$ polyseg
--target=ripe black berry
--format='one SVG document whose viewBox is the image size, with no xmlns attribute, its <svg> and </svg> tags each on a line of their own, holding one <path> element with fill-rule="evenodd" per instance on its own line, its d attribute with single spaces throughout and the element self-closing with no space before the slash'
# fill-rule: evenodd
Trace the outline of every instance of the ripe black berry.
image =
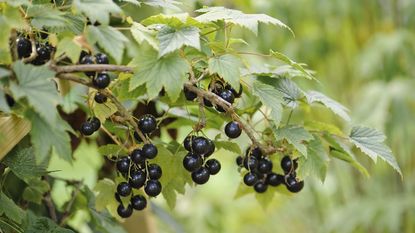
<svg viewBox="0 0 415 233">
<path fill-rule="evenodd" d="M 154 116 L 150 114 L 146 114 L 139 119 L 138 124 L 140 130 L 145 134 L 151 133 L 152 132 L 156 129 L 157 125 L 157 124 L 156 120 Z"/>
<path fill-rule="evenodd" d="M 268 185 L 261 181 L 257 183 L 254 186 L 254 190 L 258 193 L 263 193 L 267 190 L 268 186 Z"/>
<path fill-rule="evenodd" d="M 260 173 L 266 174 L 272 171 L 273 165 L 271 161 L 267 159 L 266 159 L 262 158 L 264 159 L 260 159 L 258 163 L 258 167 L 257 168 Z"/>
<path fill-rule="evenodd" d="M 251 172 L 246 174 L 245 173 L 244 180 L 243 178 L 245 184 L 248 186 L 253 186 L 258 180 L 257 175 Z"/>
<path fill-rule="evenodd" d="M 255 148 L 251 150 L 250 154 L 258 159 L 260 159 L 262 157 L 262 153 L 259 147 L 255 147 Z"/>
<path fill-rule="evenodd" d="M 161 178 L 162 174 L 162 170 L 160 166 L 156 164 L 149 164 L 147 170 L 148 170 L 149 178 L 153 180 L 157 180 Z"/>
<path fill-rule="evenodd" d="M 162 190 L 162 188 L 161 183 L 157 180 L 148 180 L 144 190 L 147 195 L 154 197 L 160 194 Z"/>
<path fill-rule="evenodd" d="M 207 139 L 203 137 L 195 137 L 192 143 L 192 148 L 194 153 L 200 155 L 202 155 L 208 152 L 209 150 L 209 143 L 208 139 Z"/>
<path fill-rule="evenodd" d="M 101 93 L 99 92 L 98 91 L 95 95 L 94 99 L 95 101 L 96 102 L 100 104 L 105 103 L 107 101 L 107 97 Z"/>
<path fill-rule="evenodd" d="M 48 47 L 44 45 L 39 44 L 36 49 L 37 53 L 36 61 L 37 59 L 39 62 L 40 63 L 44 63 L 50 59 L 50 55 L 51 51 L 50 51 L 49 47 Z"/>
<path fill-rule="evenodd" d="M 152 159 L 156 157 L 158 152 L 157 147 L 155 145 L 151 144 L 145 144 L 142 149 L 142 152 L 147 159 Z"/>
<path fill-rule="evenodd" d="M 188 101 L 193 101 L 197 96 L 197 94 L 193 92 L 186 88 L 184 88 L 184 92 L 185 96 Z"/>
<path fill-rule="evenodd" d="M 82 123 L 80 130 L 80 131 L 83 135 L 88 136 L 92 135 L 95 131 L 94 125 L 90 122 L 86 121 L 87 122 Z"/>
<path fill-rule="evenodd" d="M 93 117 L 87 120 L 92 124 L 94 131 L 95 131 L 99 130 L 101 126 L 101 122 L 100 121 L 97 117 Z"/>
<path fill-rule="evenodd" d="M 122 183 L 118 184 L 117 189 L 117 193 L 121 196 L 125 197 L 131 194 L 132 190 L 131 186 L 128 183 L 124 182 L 120 182 Z"/>
<path fill-rule="evenodd" d="M 188 151 L 191 151 L 192 150 L 191 145 L 192 147 L 192 141 L 194 138 L 194 136 L 190 135 L 189 135 L 184 139 L 183 144 L 184 148 Z"/>
<path fill-rule="evenodd" d="M 212 107 L 213 106 L 212 102 L 205 98 L 203 100 L 205 106 L 208 107 Z"/>
<path fill-rule="evenodd" d="M 242 167 L 244 159 L 242 156 L 238 156 L 236 159 L 236 164 L 240 167 Z"/>
<path fill-rule="evenodd" d="M 183 164 L 184 168 L 190 172 L 196 171 L 198 169 L 202 166 L 203 161 L 201 157 L 201 156 L 195 154 L 191 152 L 190 152 L 184 157 L 183 162 Z"/>
<path fill-rule="evenodd" d="M 114 195 L 117 202 L 121 203 L 121 201 L 122 203 L 121 198 L 118 193 L 114 193 L 116 194 Z"/>
<path fill-rule="evenodd" d="M 136 164 L 140 164 L 145 161 L 146 158 L 141 149 L 135 149 L 131 152 L 130 156 L 132 161 Z"/>
<path fill-rule="evenodd" d="M 110 82 L 110 78 L 107 72 L 102 72 L 97 75 L 97 76 L 92 79 L 92 82 L 95 87 L 100 89 L 104 89 L 104 88 L 108 87 L 108 86 Z"/>
<path fill-rule="evenodd" d="M 90 64 L 95 64 L 94 57 L 90 55 L 86 55 L 81 59 L 80 63 L 85 65 Z M 88 72 L 84 72 L 87 76 L 91 77 L 95 76 L 95 72 L 93 71 L 86 71 Z"/>
<path fill-rule="evenodd" d="M 219 96 L 226 101 L 231 104 L 234 102 L 234 98 L 235 98 L 233 94 L 230 90 L 222 89 L 224 90 L 220 91 Z"/>
<path fill-rule="evenodd" d="M 17 44 L 17 51 L 19 59 L 21 58 L 25 58 L 30 56 L 32 51 L 32 49 L 31 42 L 27 39 L 23 37 L 20 37 L 16 40 Z"/>
<path fill-rule="evenodd" d="M 244 162 L 244 167 L 248 170 L 255 170 L 257 168 L 258 164 L 258 159 L 255 157 L 251 156 L 249 157 L 245 157 Z"/>
<path fill-rule="evenodd" d="M 299 192 L 303 189 L 304 185 L 304 181 L 299 181 L 295 183 L 294 182 L 291 186 L 287 186 L 287 189 L 291 192 L 295 193 Z"/>
<path fill-rule="evenodd" d="M 16 103 L 14 99 L 11 95 L 7 94 L 5 94 L 5 98 L 7 103 L 10 108 L 12 108 L 15 104 Z"/>
<path fill-rule="evenodd" d="M 203 167 L 202 167 L 197 170 L 191 173 L 192 180 L 197 184 L 204 184 L 209 180 L 210 176 L 209 170 L 207 168 Z"/>
<path fill-rule="evenodd" d="M 241 130 L 239 123 L 235 121 L 230 121 L 232 122 L 227 123 L 225 127 L 225 134 L 230 138 L 236 138 L 240 136 L 242 132 L 242 128 Z"/>
<path fill-rule="evenodd" d="M 147 201 L 145 197 L 141 195 L 136 195 L 131 198 L 131 205 L 134 209 L 138 210 L 142 210 L 146 208 L 147 204 Z"/>
<path fill-rule="evenodd" d="M 285 183 L 287 187 L 289 187 L 295 185 L 297 182 L 296 178 L 291 176 L 287 176 L 285 179 Z"/>
<path fill-rule="evenodd" d="M 273 173 L 271 173 L 267 175 L 266 182 L 267 184 L 273 186 L 277 186 L 283 183 L 284 183 L 284 176 L 283 176 L 279 174 Z"/>
<path fill-rule="evenodd" d="M 207 151 L 203 156 L 206 158 L 213 154 L 216 148 L 214 142 L 212 140 L 208 139 L 207 138 L 208 144 L 208 149 Z"/>
<path fill-rule="evenodd" d="M 136 140 L 136 141 L 140 143 L 143 142 L 143 141 L 137 132 L 134 131 L 134 137 Z"/>
<path fill-rule="evenodd" d="M 217 174 L 220 170 L 221 169 L 221 165 L 219 161 L 215 159 L 210 159 L 208 160 L 207 160 L 205 165 L 211 175 L 213 175 Z"/>
<path fill-rule="evenodd" d="M 96 63 L 99 64 L 109 64 L 109 60 L 107 56 L 108 55 L 106 55 L 102 53 L 97 53 L 95 56 Z"/>
<path fill-rule="evenodd" d="M 284 171 L 287 175 L 288 172 L 289 174 L 293 167 L 293 164 L 291 158 L 287 155 L 283 157 L 281 161 L 281 167 Z"/>
<path fill-rule="evenodd" d="M 124 207 L 122 203 L 118 206 L 117 211 L 118 215 L 123 218 L 127 218 L 131 216 L 133 212 L 133 209 L 131 205 L 129 205 L 126 207 Z"/>
<path fill-rule="evenodd" d="M 121 173 L 128 173 L 130 166 L 130 160 L 129 158 L 125 156 L 125 157 L 120 158 L 117 162 L 116 167 L 117 165 L 117 170 Z"/>
<path fill-rule="evenodd" d="M 146 179 L 146 174 L 145 172 L 141 170 L 136 170 L 138 171 L 132 171 L 130 174 L 129 184 L 134 188 L 137 189 L 142 188 L 140 187 L 144 186 Z"/>
<path fill-rule="evenodd" d="M 231 87 L 228 83 L 225 88 L 231 91 L 233 94 L 235 98 L 239 98 L 242 94 L 243 90 L 243 88 L 241 84 L 238 92 L 232 87 Z"/>
</svg>

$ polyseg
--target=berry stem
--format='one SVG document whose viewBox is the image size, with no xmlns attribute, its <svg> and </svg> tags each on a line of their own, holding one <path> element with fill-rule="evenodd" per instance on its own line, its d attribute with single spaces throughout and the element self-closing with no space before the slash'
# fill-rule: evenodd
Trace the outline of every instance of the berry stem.
<svg viewBox="0 0 415 233">
<path fill-rule="evenodd" d="M 31 28 L 30 27 L 29 33 L 28 33 L 31 44 L 31 47 L 32 51 L 29 57 L 25 58 L 24 58 L 21 60 L 25 63 L 28 63 L 36 59 L 37 55 L 36 47 L 35 36 Z"/>
<path fill-rule="evenodd" d="M 102 125 L 101 124 L 101 129 L 113 140 L 116 144 L 122 147 L 127 151 L 128 151 L 128 148 L 123 144 L 112 134 Z"/>
</svg>

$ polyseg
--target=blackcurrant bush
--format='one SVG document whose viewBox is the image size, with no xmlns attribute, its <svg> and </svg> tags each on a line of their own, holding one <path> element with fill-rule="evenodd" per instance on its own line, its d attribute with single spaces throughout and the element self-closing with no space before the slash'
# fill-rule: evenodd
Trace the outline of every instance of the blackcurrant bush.
<svg viewBox="0 0 415 233">
<path fill-rule="evenodd" d="M 162 190 L 162 188 L 161 183 L 157 180 L 148 180 L 144 189 L 145 193 L 149 196 L 154 197 L 160 194 Z"/>
<path fill-rule="evenodd" d="M 86 55 L 81 59 L 80 63 L 85 65 L 90 64 L 95 64 L 94 57 L 90 55 Z M 86 71 L 88 72 L 84 72 L 87 76 L 92 77 L 96 76 L 94 71 Z"/>
<path fill-rule="evenodd" d="M 244 167 L 248 170 L 255 170 L 257 168 L 258 164 L 258 159 L 256 157 L 250 156 L 249 157 L 245 157 L 244 162 Z"/>
<path fill-rule="evenodd" d="M 253 186 L 258 180 L 257 175 L 251 172 L 246 174 L 245 174 L 243 179 L 244 183 L 248 186 Z"/>
<path fill-rule="evenodd" d="M 287 155 L 283 157 L 281 161 L 281 167 L 284 171 L 286 174 L 290 173 L 293 167 L 293 164 L 291 159 L 290 156 Z"/>
<path fill-rule="evenodd" d="M 135 149 L 131 152 L 130 156 L 131 160 L 136 164 L 140 164 L 144 162 L 146 158 L 141 149 Z"/>
<path fill-rule="evenodd" d="M 121 158 L 117 161 L 116 165 L 117 167 L 117 169 L 120 173 L 124 173 L 122 174 L 128 173 L 130 166 L 130 159 L 126 156 L 125 156 Z"/>
<path fill-rule="evenodd" d="M 95 131 L 94 125 L 90 122 L 86 121 L 87 122 L 82 123 L 80 130 L 80 131 L 83 135 L 88 136 L 92 135 Z"/>
<path fill-rule="evenodd" d="M 140 118 L 138 122 L 139 129 L 145 134 L 148 134 L 152 132 L 156 129 L 157 125 L 157 124 L 156 120 L 154 116 L 150 114 L 147 114 L 141 117 Z"/>
<path fill-rule="evenodd" d="M 259 182 L 257 182 L 254 186 L 254 190 L 258 193 L 263 193 L 267 190 L 268 186 L 268 185 L 261 181 Z"/>
<path fill-rule="evenodd" d="M 148 171 L 149 178 L 153 180 L 157 180 L 161 178 L 162 174 L 162 170 L 160 166 L 156 164 L 150 164 L 147 169 Z"/>
<path fill-rule="evenodd" d="M 184 88 L 184 90 L 185 98 L 189 101 L 193 101 L 196 97 L 197 99 L 197 94 L 193 92 L 186 88 Z"/>
<path fill-rule="evenodd" d="M 269 185 L 273 186 L 277 186 L 284 183 L 284 176 L 283 176 L 279 174 L 273 173 L 271 173 L 267 175 L 266 179 L 266 183 Z"/>
<path fill-rule="evenodd" d="M 97 117 L 93 117 L 87 120 L 92 124 L 94 131 L 95 131 L 99 130 L 101 126 L 101 122 L 100 121 Z"/>
<path fill-rule="evenodd" d="M 131 201 L 131 206 L 136 210 L 141 210 L 145 209 L 147 205 L 147 201 L 145 197 L 141 195 L 136 195 L 132 197 L 130 201 Z"/>
<path fill-rule="evenodd" d="M 221 167 L 221 165 L 219 161 L 215 159 L 211 159 L 207 160 L 205 165 L 211 175 L 215 175 L 220 171 Z"/>
<path fill-rule="evenodd" d="M 104 89 L 108 86 L 110 82 L 110 78 L 108 74 L 109 73 L 103 72 L 99 73 L 98 74 L 98 75 L 92 79 L 92 82 L 95 87 L 100 89 Z"/>
<path fill-rule="evenodd" d="M 294 182 L 291 186 L 287 186 L 287 189 L 291 192 L 295 193 L 299 192 L 303 189 L 304 185 L 304 181 L 299 181 L 295 183 Z"/>
<path fill-rule="evenodd" d="M 236 159 L 236 164 L 240 167 L 244 166 L 243 165 L 244 158 L 242 156 L 238 156 Z"/>
<path fill-rule="evenodd" d="M 209 170 L 207 168 L 203 167 L 202 167 L 197 170 L 191 173 L 192 180 L 197 184 L 204 184 L 209 180 L 210 176 Z"/>
<path fill-rule="evenodd" d="M 95 101 L 96 102 L 100 104 L 102 104 L 106 102 L 107 101 L 107 97 L 103 94 L 99 92 L 98 91 L 95 95 L 94 99 Z"/>
<path fill-rule="evenodd" d="M 130 184 L 132 188 L 139 189 L 143 186 L 144 186 L 146 179 L 146 174 L 144 171 L 140 170 L 135 170 L 137 171 L 131 171 L 130 175 L 129 184 Z"/>
<path fill-rule="evenodd" d="M 236 138 L 240 136 L 242 132 L 242 130 L 238 122 L 234 121 L 230 121 L 232 122 L 227 123 L 225 127 L 225 134 L 230 138 Z"/>
<path fill-rule="evenodd" d="M 188 151 L 191 151 L 192 150 L 191 146 L 192 148 L 192 142 L 194 138 L 194 136 L 190 135 L 189 135 L 184 139 L 183 144 L 184 148 Z"/>
<path fill-rule="evenodd" d="M 209 150 L 209 143 L 208 139 L 207 139 L 203 137 L 195 137 L 192 143 L 192 149 L 195 154 L 202 155 L 208 152 Z"/>
<path fill-rule="evenodd" d="M 152 159 L 156 157 L 158 153 L 157 147 L 153 144 L 145 144 L 142 149 L 142 152 L 147 159 Z"/>
<path fill-rule="evenodd" d="M 190 152 L 184 157 L 183 162 L 183 164 L 184 168 L 190 172 L 191 172 L 195 171 L 201 167 L 203 163 L 203 159 L 201 158 L 202 157 L 191 152 Z"/>
<path fill-rule="evenodd" d="M 32 46 L 30 40 L 27 39 L 23 37 L 20 37 L 16 40 L 17 44 L 17 49 L 18 57 L 21 58 L 26 58 L 30 56 L 32 51 Z"/>
<path fill-rule="evenodd" d="M 124 182 L 120 182 L 122 183 L 118 184 L 117 189 L 117 193 L 121 196 L 125 197 L 131 194 L 132 190 L 131 186 L 128 183 Z"/>
<path fill-rule="evenodd" d="M 206 158 L 213 154 L 216 148 L 214 142 L 212 140 L 208 139 L 207 138 L 208 144 L 208 149 L 207 151 L 203 156 Z"/>
<path fill-rule="evenodd" d="M 106 54 L 101 53 L 97 53 L 95 56 L 96 63 L 99 64 L 109 64 L 109 60 Z"/>
<path fill-rule="evenodd" d="M 127 218 L 131 216 L 133 212 L 133 209 L 131 205 L 128 205 L 126 208 L 122 203 L 118 206 L 117 211 L 118 215 L 123 218 Z"/>
<path fill-rule="evenodd" d="M 265 174 L 270 173 L 272 171 L 273 165 L 271 161 L 267 159 L 263 158 L 259 160 L 257 169 L 258 169 L 259 172 Z"/>
</svg>

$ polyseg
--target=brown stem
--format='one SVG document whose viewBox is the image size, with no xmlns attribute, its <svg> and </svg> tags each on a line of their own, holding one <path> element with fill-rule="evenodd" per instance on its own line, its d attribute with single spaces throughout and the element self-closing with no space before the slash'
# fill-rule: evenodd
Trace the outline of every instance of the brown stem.
<svg viewBox="0 0 415 233">
<path fill-rule="evenodd" d="M 51 194 L 50 191 L 48 191 L 43 198 L 43 200 L 48 210 L 50 218 L 55 222 L 57 222 L 57 216 L 56 209 L 51 198 Z M 49 184 L 49 178 L 46 176 L 44 178 Z"/>
<path fill-rule="evenodd" d="M 62 73 L 72 73 L 76 72 L 95 71 L 99 72 L 102 71 L 111 71 L 126 72 L 130 73 L 134 72 L 132 67 L 117 65 L 97 64 L 93 64 L 91 65 L 75 65 L 61 66 L 51 65 L 51 68 L 59 74 Z"/>
<path fill-rule="evenodd" d="M 32 49 L 32 51 L 29 57 L 22 59 L 24 63 L 28 63 L 34 60 L 37 56 L 38 55 L 36 49 L 35 35 L 33 33 L 31 29 L 30 30 L 29 36 L 30 40 Z"/>
</svg>

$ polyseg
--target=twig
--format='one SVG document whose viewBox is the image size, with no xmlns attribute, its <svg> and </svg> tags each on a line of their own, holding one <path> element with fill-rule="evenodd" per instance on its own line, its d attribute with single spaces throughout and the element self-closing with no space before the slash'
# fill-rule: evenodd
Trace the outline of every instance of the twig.
<svg viewBox="0 0 415 233">
<path fill-rule="evenodd" d="M 55 207 L 52 201 L 50 191 L 48 191 L 45 195 L 43 199 L 44 199 L 45 204 L 47 208 L 51 219 L 55 222 L 57 222 L 57 216 Z"/>
<path fill-rule="evenodd" d="M 99 72 L 104 71 L 111 71 L 126 72 L 130 73 L 134 72 L 132 67 L 118 65 L 106 64 L 92 64 L 90 65 L 73 65 L 61 66 L 51 65 L 50 67 L 59 74 L 62 73 L 72 73 L 76 72 L 95 71 Z"/>
<path fill-rule="evenodd" d="M 113 140 L 116 144 L 122 147 L 127 151 L 129 150 L 125 147 L 125 145 L 123 144 L 112 134 L 102 125 L 101 124 L 101 129 Z"/>
</svg>

